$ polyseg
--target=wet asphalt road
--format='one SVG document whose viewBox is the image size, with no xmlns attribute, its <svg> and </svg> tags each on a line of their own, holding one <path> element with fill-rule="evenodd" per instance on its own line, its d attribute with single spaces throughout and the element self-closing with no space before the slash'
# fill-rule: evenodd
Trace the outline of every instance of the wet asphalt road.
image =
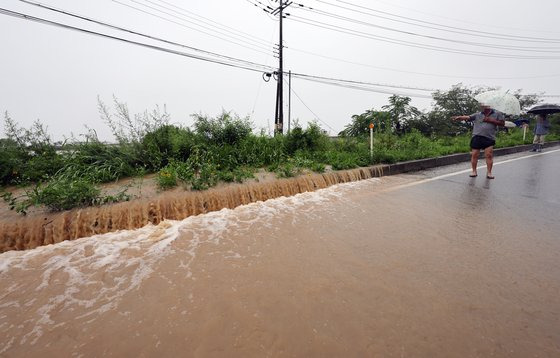
<svg viewBox="0 0 560 358">
<path fill-rule="evenodd" d="M 145 357 L 492 357 L 560 357 L 560 151 L 553 148 L 542 154 L 521 153 L 495 159 L 494 180 L 485 179 L 486 170 L 480 166 L 478 178 L 469 178 L 469 162 L 422 172 L 353 182 L 288 198 L 282 198 L 192 217 L 186 220 L 62 243 L 27 252 L 8 252 L 0 257 L 0 282 L 6 282 L 0 295 L 0 357 L 132 356 Z"/>
<path fill-rule="evenodd" d="M 447 200 L 461 203 L 461 207 L 466 211 L 470 209 L 490 216 L 499 214 L 505 217 L 506 221 L 500 224 L 507 225 L 507 221 L 524 222 L 538 233 L 543 230 L 560 239 L 560 149 L 553 147 L 542 153 L 520 153 L 503 157 L 495 157 L 493 174 L 496 178 L 492 180 L 486 178 L 486 171 L 484 159 L 479 160 L 478 177 L 470 178 L 470 163 L 464 163 L 421 173 L 428 182 L 419 181 L 412 184 L 424 196 L 433 196 L 430 205 L 442 205 Z"/>
</svg>

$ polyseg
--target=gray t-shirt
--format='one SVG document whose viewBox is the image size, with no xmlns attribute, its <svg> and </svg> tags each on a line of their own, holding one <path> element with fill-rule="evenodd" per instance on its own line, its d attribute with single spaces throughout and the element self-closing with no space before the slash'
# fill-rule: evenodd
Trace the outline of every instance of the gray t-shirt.
<svg viewBox="0 0 560 358">
<path fill-rule="evenodd" d="M 481 136 L 489 138 L 493 140 L 496 138 L 497 126 L 491 123 L 483 122 L 483 120 L 486 116 L 481 112 L 479 112 L 471 115 L 469 121 L 474 123 L 473 131 L 472 136 Z M 504 120 L 504 115 L 497 111 L 493 110 L 488 117 L 498 120 Z"/>
</svg>

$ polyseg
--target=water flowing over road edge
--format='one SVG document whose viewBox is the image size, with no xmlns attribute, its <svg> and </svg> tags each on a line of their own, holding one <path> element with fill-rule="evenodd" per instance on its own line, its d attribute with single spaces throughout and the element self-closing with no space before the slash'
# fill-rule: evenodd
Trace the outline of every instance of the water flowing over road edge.
<svg viewBox="0 0 560 358">
<path fill-rule="evenodd" d="M 45 245 L 126 229 L 137 229 L 149 224 L 156 225 L 165 220 L 180 220 L 192 216 L 251 203 L 325 188 L 333 185 L 383 176 L 383 166 L 372 167 L 326 173 L 305 175 L 293 178 L 275 180 L 271 182 L 255 183 L 243 185 L 233 185 L 201 192 L 186 191 L 179 195 L 169 195 L 163 194 L 152 200 L 136 200 L 129 202 L 82 209 L 77 209 L 52 215 L 29 218 L 24 217 L 14 222 L 0 222 L 0 252 L 30 249 Z"/>
</svg>

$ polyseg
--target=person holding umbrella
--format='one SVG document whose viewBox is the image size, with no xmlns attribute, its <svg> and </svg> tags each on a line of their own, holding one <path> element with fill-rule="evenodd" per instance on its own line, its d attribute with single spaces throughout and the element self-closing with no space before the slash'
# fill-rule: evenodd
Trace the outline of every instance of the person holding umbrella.
<svg viewBox="0 0 560 358">
<path fill-rule="evenodd" d="M 536 126 L 534 131 L 535 137 L 534 135 L 533 147 L 531 151 L 536 152 L 541 152 L 544 144 L 544 137 L 549 133 L 550 124 L 547 118 L 547 114 L 560 113 L 560 106 L 553 104 L 542 104 L 534 107 L 527 112 L 529 113 L 537 115 L 537 121 Z"/>
<path fill-rule="evenodd" d="M 549 131 L 550 125 L 549 121 L 547 119 L 547 114 L 537 114 L 536 119 L 536 125 L 534 131 L 534 136 L 532 152 L 541 152 L 544 144 L 544 139 L 546 135 L 547 135 Z"/>
<path fill-rule="evenodd" d="M 472 172 L 469 177 L 477 177 L 477 167 L 480 151 L 484 150 L 487 167 L 487 179 L 495 179 L 492 173 L 493 163 L 493 149 L 495 142 L 497 127 L 505 125 L 503 114 L 495 110 L 488 105 L 480 104 L 481 111 L 470 116 L 464 115 L 451 117 L 452 120 L 461 121 L 468 121 L 473 122 L 473 130 L 470 144 L 471 150 L 471 160 Z"/>
</svg>

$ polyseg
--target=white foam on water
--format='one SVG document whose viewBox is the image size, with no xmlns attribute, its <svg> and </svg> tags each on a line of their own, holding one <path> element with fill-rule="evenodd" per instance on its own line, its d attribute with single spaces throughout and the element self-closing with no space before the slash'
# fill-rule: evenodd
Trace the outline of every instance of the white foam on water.
<svg viewBox="0 0 560 358">
<path fill-rule="evenodd" d="M 76 311 L 76 319 L 89 319 L 86 323 L 95 321 L 100 315 L 117 308 L 124 295 L 140 287 L 143 282 L 154 273 L 157 264 L 169 255 L 176 254 L 182 257 L 178 269 L 184 270 L 186 278 L 195 279 L 192 270 L 192 264 L 197 257 L 197 251 L 203 245 L 212 245 L 218 247 L 221 243 L 230 241 L 227 234 L 233 231 L 250 234 L 255 224 L 274 230 L 274 220 L 280 216 L 290 216 L 294 224 L 321 210 L 326 212 L 334 200 L 344 200 L 345 195 L 377 182 L 378 178 L 363 181 L 341 184 L 324 189 L 250 204 L 191 217 L 181 221 L 165 221 L 156 226 L 152 225 L 136 230 L 125 230 L 41 247 L 26 251 L 11 251 L 0 255 L 0 279 L 4 284 L 20 276 L 32 283 L 11 282 L 8 287 L 3 289 L 0 299 L 0 312 L 25 306 L 27 313 L 33 311 L 33 318 L 24 326 L 33 328 L 29 331 L 4 329 L 8 315 L 0 314 L 0 337 L 5 337 L 4 342 L 0 342 L 0 353 L 8 350 L 16 338 L 22 344 L 35 344 L 42 335 L 46 327 L 63 326 L 65 322 L 56 322 L 57 313 Z M 178 252 L 173 242 L 179 237 L 181 232 L 190 238 L 185 248 Z M 223 254 L 225 259 L 236 260 L 243 258 L 241 253 L 227 249 Z M 46 298 L 38 300 L 39 294 Z"/>
<path fill-rule="evenodd" d="M 32 330 L 21 337 L 20 344 L 34 344 L 42 335 L 45 326 L 55 325 L 52 315 L 58 312 L 72 310 L 81 307 L 86 313 L 77 318 L 101 314 L 115 308 L 123 294 L 137 288 L 143 280 L 152 273 L 152 267 L 169 247 L 170 243 L 178 237 L 179 222 L 165 222 L 157 226 L 151 225 L 136 231 L 124 231 L 50 245 L 26 252 L 9 252 L 0 256 L 2 263 L 0 278 L 5 282 L 10 279 L 10 273 L 29 272 L 29 279 L 39 281 L 31 293 L 21 285 L 16 286 L 12 285 L 2 298 L 0 305 L 24 304 L 35 310 L 35 320 Z M 36 307 L 36 297 L 44 293 L 48 296 L 47 301 Z M 81 292 L 90 285 L 101 286 L 88 291 L 87 297 Z M 109 282 L 100 282 L 99 275 L 105 272 Z M 63 287 L 62 291 L 52 293 L 51 286 Z M 24 297 L 19 301 L 8 300 L 17 293 L 17 297 Z M 156 233 L 160 239 L 156 241 L 148 239 Z M 139 253 L 135 256 L 127 254 L 127 250 Z"/>
</svg>

